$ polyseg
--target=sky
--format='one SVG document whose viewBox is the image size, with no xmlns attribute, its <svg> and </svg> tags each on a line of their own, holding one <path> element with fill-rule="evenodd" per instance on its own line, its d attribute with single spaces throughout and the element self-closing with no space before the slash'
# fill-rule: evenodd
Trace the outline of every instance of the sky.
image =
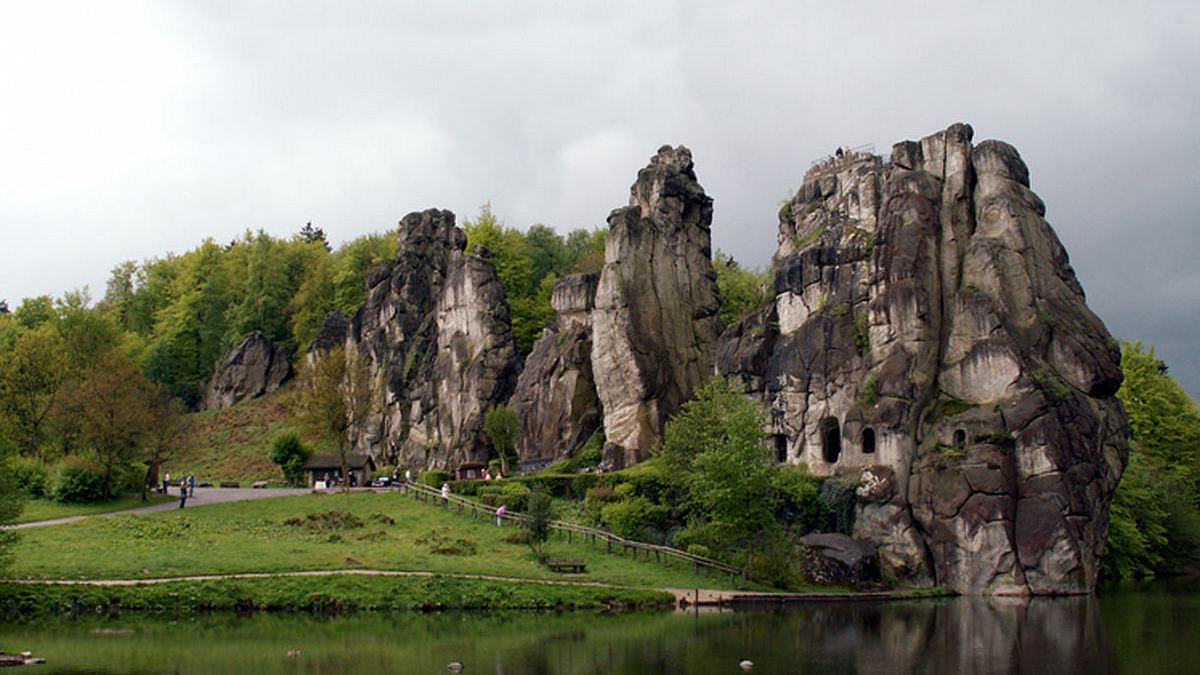
<svg viewBox="0 0 1200 675">
<path fill-rule="evenodd" d="M 0 2 L 0 297 L 15 307 L 22 298 L 89 287 L 97 300 L 114 265 L 189 250 L 206 237 L 228 242 L 249 228 L 287 237 L 311 220 L 336 243 L 390 229 L 407 212 L 438 206 L 471 218 L 486 201 L 509 226 L 549 225 L 561 231 L 602 226 L 609 211 L 626 203 L 635 174 L 664 142 L 691 148 L 699 180 L 715 201 L 713 244 L 747 265 L 766 265 L 775 249 L 778 206 L 797 189 L 810 162 L 840 146 L 873 143 L 880 152 L 962 121 L 973 124 L 976 141 L 999 137 L 1018 148 L 1093 307 L 1117 337 L 1152 344 L 1192 395 L 1200 394 L 1200 266 L 1200 132 L 1200 3 L 932 1 L 639 2 L 301 2 Z"/>
</svg>

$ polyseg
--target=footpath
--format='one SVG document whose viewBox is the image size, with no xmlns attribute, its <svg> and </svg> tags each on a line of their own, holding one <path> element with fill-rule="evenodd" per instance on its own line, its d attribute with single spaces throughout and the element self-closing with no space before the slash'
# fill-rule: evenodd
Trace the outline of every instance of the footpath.
<svg viewBox="0 0 1200 675">
<path fill-rule="evenodd" d="M 193 496 L 188 498 L 185 509 L 221 503 L 308 494 L 312 491 L 306 488 L 265 488 L 261 489 L 243 488 L 201 488 L 197 487 Z M 67 524 L 88 518 L 160 512 L 179 508 L 177 488 L 173 488 L 176 500 L 136 508 L 97 514 L 79 515 L 48 520 L 29 522 L 14 525 L 7 529 L 19 529 Z"/>
</svg>

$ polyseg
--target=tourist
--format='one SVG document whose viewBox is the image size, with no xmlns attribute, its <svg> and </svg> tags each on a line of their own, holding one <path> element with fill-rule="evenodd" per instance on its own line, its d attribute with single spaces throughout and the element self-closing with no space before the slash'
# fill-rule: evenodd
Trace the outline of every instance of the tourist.
<svg viewBox="0 0 1200 675">
<path fill-rule="evenodd" d="M 180 488 L 180 501 L 179 508 L 181 509 L 185 507 L 186 501 L 188 496 L 188 492 L 187 483 L 185 479 L 181 479 L 179 484 Z"/>
<path fill-rule="evenodd" d="M 406 469 L 404 475 L 405 483 L 412 483 L 412 474 L 410 469 Z"/>
<path fill-rule="evenodd" d="M 503 516 L 506 515 L 506 509 L 505 505 L 500 505 L 496 510 L 495 514 L 496 520 L 496 524 L 498 527 L 501 526 Z"/>
<path fill-rule="evenodd" d="M 446 481 L 441 488 L 441 496 L 443 501 L 443 505 L 448 508 L 449 499 L 450 493 L 450 485 Z"/>
<path fill-rule="evenodd" d="M 170 479 L 170 475 L 168 471 L 164 476 L 163 480 L 162 495 L 169 495 Z"/>
<path fill-rule="evenodd" d="M 195 480 L 194 475 L 188 475 L 188 497 L 194 497 Z"/>
<path fill-rule="evenodd" d="M 838 147 L 836 151 L 836 156 L 839 160 L 840 159 L 844 157 L 844 152 L 842 147 Z"/>
</svg>

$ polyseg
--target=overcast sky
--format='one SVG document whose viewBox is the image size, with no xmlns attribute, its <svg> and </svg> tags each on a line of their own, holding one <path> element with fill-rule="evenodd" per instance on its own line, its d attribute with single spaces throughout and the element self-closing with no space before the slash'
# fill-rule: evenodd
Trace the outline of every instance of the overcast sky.
<svg viewBox="0 0 1200 675">
<path fill-rule="evenodd" d="M 0 3 L 0 296 L 15 306 L 21 298 L 89 286 L 98 300 L 114 264 L 188 250 L 208 236 L 225 242 L 250 227 L 286 237 L 311 219 L 337 243 L 391 226 L 407 212 L 437 206 L 471 217 L 486 200 L 509 226 L 545 223 L 561 231 L 602 225 L 609 210 L 625 203 L 637 170 L 664 142 L 691 147 L 701 183 L 715 200 L 714 243 L 746 264 L 765 265 L 774 250 L 778 205 L 797 188 L 810 161 L 840 145 L 875 144 L 882 153 L 898 140 L 921 137 L 961 120 L 973 124 L 977 139 L 1002 138 L 1019 148 L 1091 303 L 1116 336 L 1152 343 L 1193 395 L 1200 393 L 1200 269 L 1192 262 L 1200 248 L 1200 2 L 762 2 L 295 2 L 39 2 Z"/>
</svg>

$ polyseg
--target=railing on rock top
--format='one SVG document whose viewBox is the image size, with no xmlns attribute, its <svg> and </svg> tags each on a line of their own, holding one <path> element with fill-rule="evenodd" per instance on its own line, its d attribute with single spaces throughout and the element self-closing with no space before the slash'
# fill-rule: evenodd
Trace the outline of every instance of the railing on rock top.
<svg viewBox="0 0 1200 675">
<path fill-rule="evenodd" d="M 711 571 L 730 575 L 733 582 L 739 577 L 744 581 L 749 580 L 744 570 L 705 557 L 692 554 L 670 547 L 624 539 L 609 532 L 585 526 L 559 521 L 551 521 L 550 528 L 561 533 L 570 544 L 576 534 L 586 542 L 589 537 L 592 544 L 599 540 L 606 542 L 608 552 L 612 553 L 615 547 L 622 547 L 622 554 L 630 552 L 635 560 L 641 551 L 648 561 L 653 553 L 655 561 L 669 565 L 671 559 L 691 564 L 699 572 Z M 488 518 L 495 517 L 495 508 L 451 493 L 446 499 L 448 508 L 455 506 L 460 513 L 469 510 L 473 519 L 484 513 Z M 443 498 L 439 489 L 413 482 L 408 483 L 400 482 L 401 488 L 410 491 L 416 499 L 434 503 Z M 507 512 L 500 517 L 514 522 L 525 522 L 529 517 L 519 512 Z"/>
</svg>

